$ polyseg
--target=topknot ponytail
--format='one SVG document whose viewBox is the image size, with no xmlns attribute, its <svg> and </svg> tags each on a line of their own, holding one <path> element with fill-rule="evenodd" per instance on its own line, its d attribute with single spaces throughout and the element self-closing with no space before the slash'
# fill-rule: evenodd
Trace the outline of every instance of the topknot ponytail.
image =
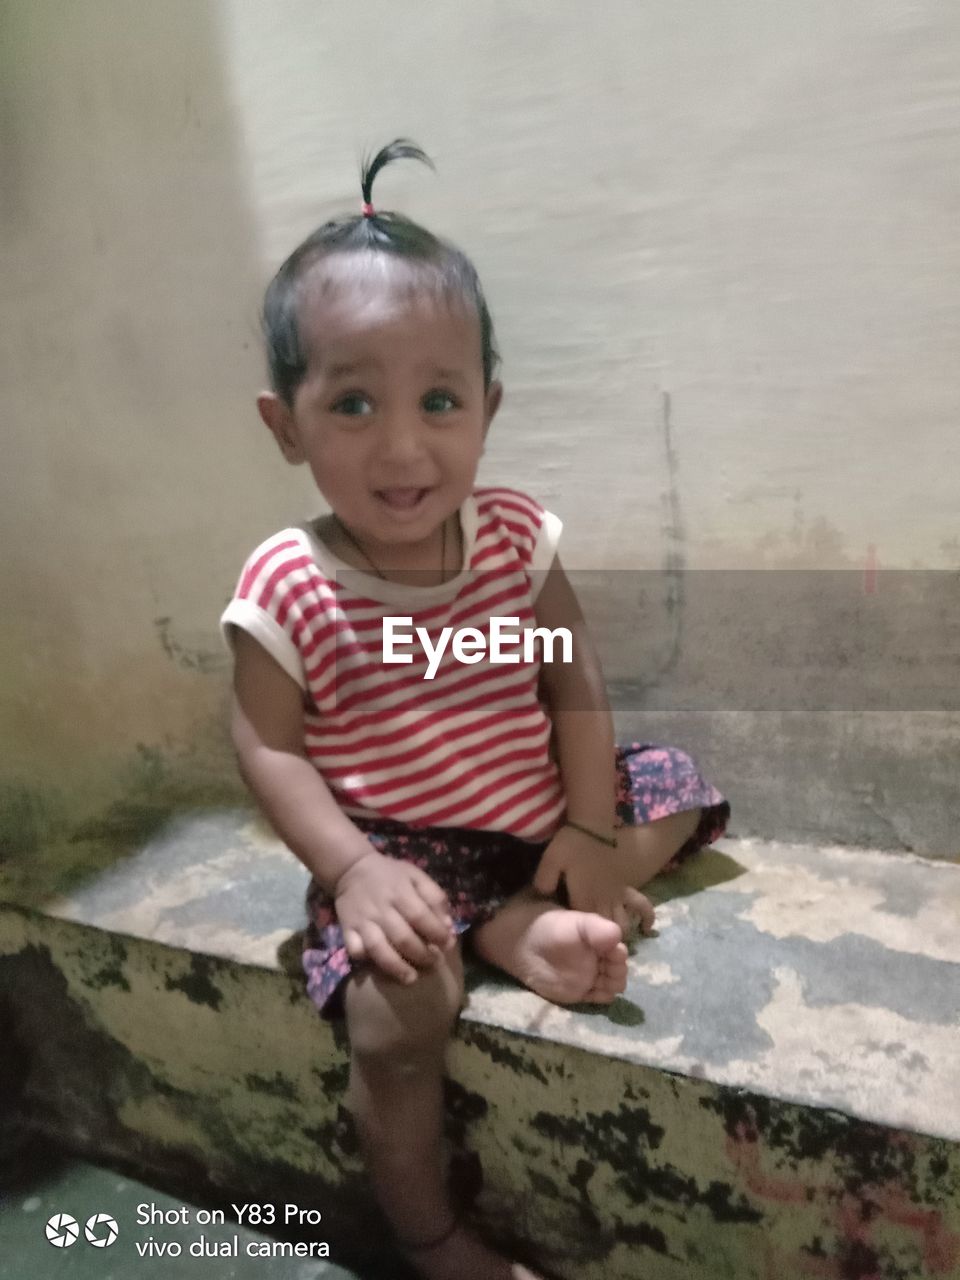
<svg viewBox="0 0 960 1280">
<path fill-rule="evenodd" d="M 361 186 L 364 204 L 372 205 L 372 186 L 377 175 L 384 166 L 399 159 L 415 159 L 435 170 L 433 163 L 423 150 L 408 139 L 399 138 L 385 146 L 370 160 L 363 163 L 361 171 Z"/>
<path fill-rule="evenodd" d="M 333 252 L 384 252 L 429 267 L 434 280 L 444 288 L 460 294 L 476 311 L 480 323 L 482 360 L 485 386 L 489 387 L 499 358 L 495 344 L 492 321 L 475 268 L 463 252 L 399 213 L 374 211 L 371 198 L 374 179 L 385 165 L 401 159 L 415 159 L 433 169 L 433 163 L 423 150 L 408 139 L 399 138 L 379 150 L 371 160 L 363 162 L 361 170 L 363 212 L 331 220 L 314 231 L 286 258 L 267 288 L 261 318 L 273 390 L 290 406 L 307 370 L 307 355 L 300 340 L 299 325 L 300 284 L 315 264 Z"/>
</svg>

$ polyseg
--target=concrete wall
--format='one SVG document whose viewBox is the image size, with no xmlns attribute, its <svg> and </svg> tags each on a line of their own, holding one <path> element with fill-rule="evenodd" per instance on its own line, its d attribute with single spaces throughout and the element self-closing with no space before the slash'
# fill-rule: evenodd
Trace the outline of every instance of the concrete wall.
<svg viewBox="0 0 960 1280">
<path fill-rule="evenodd" d="M 686 1075 L 466 1017 L 461 1020 L 448 1059 L 445 1117 L 454 1196 L 512 1254 L 568 1280 L 770 1280 L 774 1277 L 867 1280 L 955 1280 L 960 1259 L 960 1148 L 956 1142 L 905 1126 L 886 1127 L 853 1114 L 715 1082 L 700 1071 Z M 9 987 L 14 1044 L 29 1051 L 31 1070 L 20 1105 L 28 1126 L 100 1163 L 125 1168 L 153 1186 L 179 1188 L 182 1200 L 230 1210 L 231 1203 L 295 1204 L 320 1210 L 324 1221 L 302 1238 L 328 1241 L 334 1263 L 389 1275 L 391 1236 L 373 1205 L 350 1113 L 342 1103 L 348 1074 L 345 1044 L 309 1003 L 300 980 L 261 968 L 0 906 L 0 979 Z M 880 1073 L 924 1085 L 923 1055 L 893 1044 Z M 129 1268 L 113 1274 L 136 1274 L 131 1239 L 145 1239 L 114 1197 L 105 1209 L 116 1214 Z M 841 1005 L 833 1016 L 866 1028 L 857 1005 Z M 795 1047 L 822 1075 L 824 1064 L 799 1036 Z M 37 1234 L 22 1262 L 48 1247 Z"/>
<path fill-rule="evenodd" d="M 263 284 L 282 255 L 326 215 L 356 206 L 358 155 L 400 133 L 415 137 L 437 160 L 437 176 L 410 164 L 383 175 L 376 195 L 464 245 L 479 265 L 497 322 L 507 392 L 480 478 L 528 488 L 564 517 L 569 567 L 667 572 L 647 621 L 673 644 L 676 608 L 668 581 L 684 569 L 851 569 L 857 588 L 872 545 L 882 566 L 942 570 L 941 587 L 960 569 L 958 400 L 960 145 L 960 11 L 928 0 L 816 0 L 804 6 L 664 0 L 604 5 L 602 19 L 578 3 L 370 4 L 172 0 L 153 7 L 118 0 L 8 0 L 0 49 L 3 387 L 5 396 L 0 633 L 0 836 L 27 851 L 55 827 L 126 795 L 147 809 L 162 796 L 217 794 L 233 775 L 222 729 L 227 674 L 215 622 L 244 556 L 262 535 L 318 509 L 305 476 L 285 468 L 252 411 L 262 372 L 255 317 Z M 894 843 L 949 854 L 946 812 L 957 762 L 957 715 L 936 697 L 871 720 L 878 707 L 756 708 L 707 704 L 673 720 L 656 699 L 623 696 L 620 721 L 632 734 L 654 729 L 698 750 L 739 805 L 739 830 Z M 643 672 L 650 636 L 622 638 L 608 597 L 597 629 L 613 674 L 651 686 L 670 673 L 661 655 Z M 702 651 L 724 682 L 744 659 L 736 611 Z M 881 787 L 883 819 L 872 827 L 852 790 Z M 929 607 L 955 637 L 956 592 Z"/>
</svg>

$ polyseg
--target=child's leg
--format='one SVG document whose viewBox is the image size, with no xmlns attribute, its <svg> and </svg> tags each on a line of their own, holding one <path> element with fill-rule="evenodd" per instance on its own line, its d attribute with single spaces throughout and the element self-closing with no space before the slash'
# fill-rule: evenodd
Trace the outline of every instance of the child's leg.
<svg viewBox="0 0 960 1280">
<path fill-rule="evenodd" d="M 616 812 L 621 825 L 617 831 L 617 856 L 624 883 L 636 890 L 650 881 L 683 850 L 685 856 L 697 847 L 712 843 L 725 829 L 730 807 L 720 792 L 701 774 L 695 761 L 682 749 L 670 746 L 634 742 L 616 746 L 617 795 Z"/>
<path fill-rule="evenodd" d="M 432 970 L 421 972 L 415 982 L 407 987 L 371 970 L 353 974 L 345 987 L 344 1002 L 351 1045 L 350 1106 L 354 1114 L 375 1194 L 411 1261 L 431 1280 L 536 1280 L 532 1273 L 498 1256 L 457 1226 L 448 1193 L 443 1140 L 442 1078 L 446 1045 L 461 1005 L 463 982 L 459 949 L 443 955 Z"/>
<path fill-rule="evenodd" d="M 463 984 L 459 950 L 444 955 L 431 971 L 422 972 L 414 984 L 405 986 L 371 969 L 355 973 L 347 983 L 343 997 L 351 1048 L 350 1099 L 377 1199 L 402 1238 L 416 1240 L 434 1237 L 453 1218 L 446 1194 L 442 1139 L 442 1077 L 445 1049 L 461 1003 Z"/>
<path fill-rule="evenodd" d="M 675 814 L 636 826 L 623 826 L 616 831 L 617 847 L 615 854 L 622 866 L 624 882 L 639 888 L 654 878 L 673 858 L 696 831 L 703 811 L 697 808 Z"/>
</svg>

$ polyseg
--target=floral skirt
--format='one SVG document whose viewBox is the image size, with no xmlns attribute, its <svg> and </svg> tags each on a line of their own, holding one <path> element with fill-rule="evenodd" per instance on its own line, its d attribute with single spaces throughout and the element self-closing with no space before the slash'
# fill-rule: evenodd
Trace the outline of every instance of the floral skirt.
<svg viewBox="0 0 960 1280">
<path fill-rule="evenodd" d="M 354 822 L 380 853 L 414 863 L 436 881 L 447 895 L 457 934 L 492 917 L 505 900 L 531 882 L 547 843 L 534 843 L 503 833 L 456 828 L 412 828 L 395 820 L 354 818 Z M 634 742 L 616 748 L 617 778 L 616 811 L 619 824 L 634 827 L 698 807 L 703 811 L 698 827 L 664 870 L 671 870 L 724 833 L 730 810 L 728 802 L 699 772 L 692 758 L 680 749 Z M 312 880 L 307 895 L 308 922 L 302 958 L 310 998 L 325 1017 L 341 1012 L 342 983 L 352 970 L 332 899 Z"/>
</svg>

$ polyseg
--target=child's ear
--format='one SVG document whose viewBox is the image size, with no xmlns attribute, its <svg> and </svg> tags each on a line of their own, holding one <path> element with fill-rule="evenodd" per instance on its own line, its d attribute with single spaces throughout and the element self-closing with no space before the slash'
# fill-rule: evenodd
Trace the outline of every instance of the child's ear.
<svg viewBox="0 0 960 1280">
<path fill-rule="evenodd" d="M 485 407 L 484 440 L 491 423 L 501 404 L 503 395 L 503 385 L 498 381 L 492 381 L 485 395 Z"/>
<path fill-rule="evenodd" d="M 293 413 L 284 400 L 272 391 L 263 391 L 257 398 L 257 409 L 262 420 L 276 440 L 286 460 L 293 465 L 302 463 L 305 459 L 293 418 Z"/>
</svg>

